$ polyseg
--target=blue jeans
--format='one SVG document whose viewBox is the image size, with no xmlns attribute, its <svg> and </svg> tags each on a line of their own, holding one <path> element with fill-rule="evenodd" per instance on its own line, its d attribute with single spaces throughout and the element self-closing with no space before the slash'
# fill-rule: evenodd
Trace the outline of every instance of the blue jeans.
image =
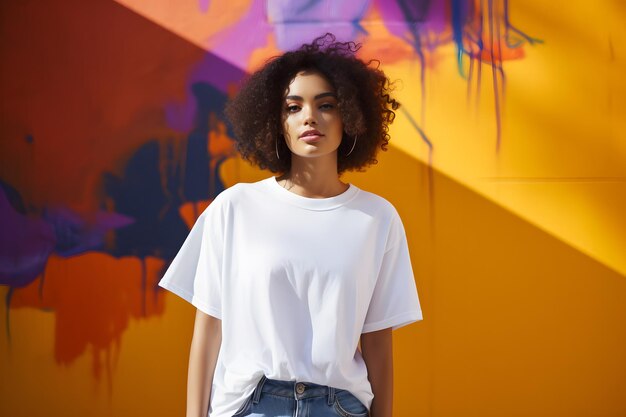
<svg viewBox="0 0 626 417">
<path fill-rule="evenodd" d="M 271 379 L 263 375 L 257 385 L 254 391 L 245 401 L 233 417 L 242 417 L 246 416 L 255 417 L 369 417 L 369 410 L 360 400 L 347 390 L 306 382 L 287 381 Z"/>
</svg>

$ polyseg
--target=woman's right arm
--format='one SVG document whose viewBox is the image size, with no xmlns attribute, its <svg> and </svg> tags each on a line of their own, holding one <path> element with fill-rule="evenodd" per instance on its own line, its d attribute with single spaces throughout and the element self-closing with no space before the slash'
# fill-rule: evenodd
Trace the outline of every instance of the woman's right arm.
<svg viewBox="0 0 626 417">
<path fill-rule="evenodd" d="M 218 354 L 220 349 L 222 336 L 221 325 L 221 320 L 207 314 L 197 309 L 195 319 L 194 328 L 190 351 L 188 372 L 187 391 L 187 417 L 207 417 L 209 408 L 209 402 L 211 394 L 211 388 Z"/>
</svg>

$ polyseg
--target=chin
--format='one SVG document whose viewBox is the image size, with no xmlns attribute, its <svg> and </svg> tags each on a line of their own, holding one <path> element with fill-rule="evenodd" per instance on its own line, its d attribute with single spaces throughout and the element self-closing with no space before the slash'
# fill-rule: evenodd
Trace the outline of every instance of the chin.
<svg viewBox="0 0 626 417">
<path fill-rule="evenodd" d="M 333 152 L 336 156 L 336 150 L 313 149 L 309 150 L 307 150 L 295 153 L 293 153 L 293 157 L 294 156 L 305 158 L 314 158 L 333 155 Z"/>
</svg>

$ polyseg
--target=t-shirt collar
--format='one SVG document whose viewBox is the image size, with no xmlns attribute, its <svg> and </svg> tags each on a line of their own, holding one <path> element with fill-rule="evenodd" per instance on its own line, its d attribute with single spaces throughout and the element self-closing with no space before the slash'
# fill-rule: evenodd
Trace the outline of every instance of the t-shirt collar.
<svg viewBox="0 0 626 417">
<path fill-rule="evenodd" d="M 313 210 L 328 210 L 340 207 L 352 199 L 358 192 L 360 188 L 349 182 L 349 188 L 345 191 L 335 196 L 326 198 L 313 198 L 302 196 L 286 189 L 278 183 L 275 176 L 270 177 L 265 179 L 264 181 L 267 185 L 268 190 L 274 195 L 284 201 L 303 208 Z"/>
</svg>

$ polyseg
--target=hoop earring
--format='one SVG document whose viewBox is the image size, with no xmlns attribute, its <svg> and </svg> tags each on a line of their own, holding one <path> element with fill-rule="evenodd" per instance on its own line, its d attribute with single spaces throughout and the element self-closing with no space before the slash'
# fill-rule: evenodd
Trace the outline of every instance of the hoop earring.
<svg viewBox="0 0 626 417">
<path fill-rule="evenodd" d="M 279 153 L 278 152 L 277 139 L 276 137 L 275 142 L 276 154 L 278 159 L 280 159 Z"/>
<path fill-rule="evenodd" d="M 351 149 L 346 155 L 347 156 L 351 154 L 356 144 L 357 139 L 358 135 L 355 135 L 355 137 L 353 145 Z"/>
</svg>

